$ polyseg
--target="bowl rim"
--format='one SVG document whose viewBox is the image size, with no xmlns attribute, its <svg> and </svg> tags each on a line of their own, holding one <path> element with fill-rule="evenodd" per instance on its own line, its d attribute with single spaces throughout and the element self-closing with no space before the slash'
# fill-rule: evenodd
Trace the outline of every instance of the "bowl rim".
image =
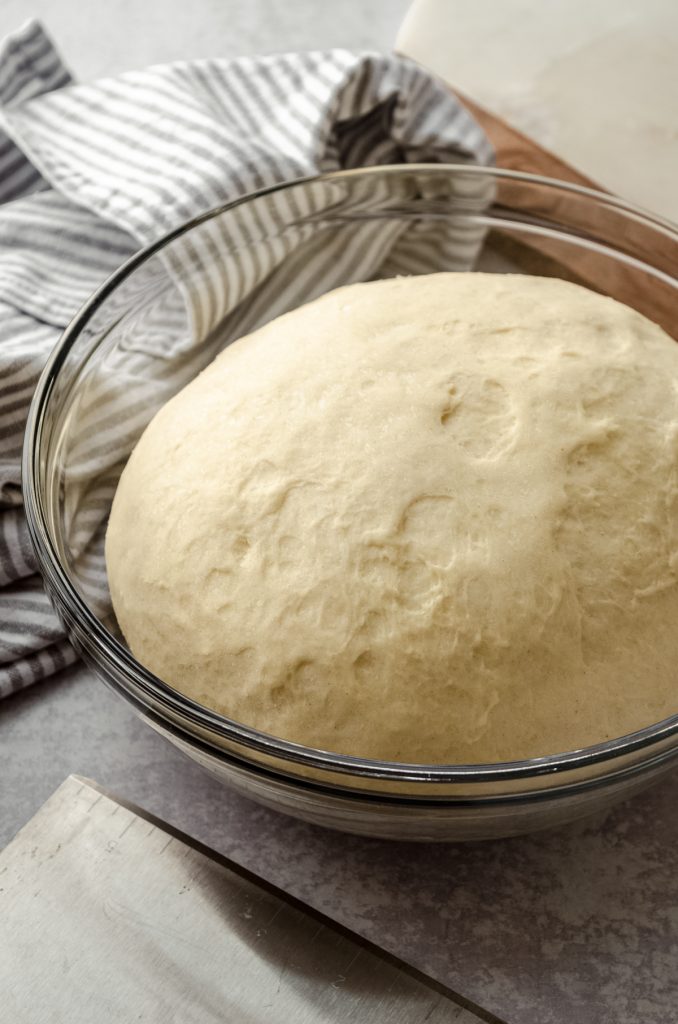
<svg viewBox="0 0 678 1024">
<path fill-rule="evenodd" d="M 148 709 L 161 707 L 170 712 L 175 726 L 177 717 L 222 739 L 278 759 L 339 774 L 382 780 L 446 784 L 504 782 L 574 771 L 614 760 L 665 741 L 678 734 L 678 713 L 628 734 L 585 747 L 544 756 L 504 762 L 432 764 L 383 761 L 313 748 L 268 734 L 223 716 L 177 691 L 139 663 L 93 613 L 70 580 L 51 537 L 45 505 L 39 484 L 45 414 L 61 367 L 86 326 L 108 297 L 137 269 L 179 237 L 231 209 L 268 194 L 318 182 L 335 183 L 353 177 L 431 172 L 449 177 L 458 174 L 510 180 L 557 190 L 601 203 L 668 236 L 678 244 L 678 226 L 664 218 L 616 196 L 592 188 L 523 171 L 464 163 L 408 163 L 357 168 L 301 177 L 253 191 L 197 215 L 136 252 L 99 286 L 70 321 L 53 349 L 38 380 L 28 414 L 22 454 L 22 486 L 28 528 L 40 571 L 51 599 L 60 614 L 64 605 L 75 623 L 97 648 L 97 660 L 104 661 L 119 675 L 122 668 L 127 679 L 143 696 Z M 187 727 L 182 731 L 189 741 L 193 733 Z"/>
</svg>

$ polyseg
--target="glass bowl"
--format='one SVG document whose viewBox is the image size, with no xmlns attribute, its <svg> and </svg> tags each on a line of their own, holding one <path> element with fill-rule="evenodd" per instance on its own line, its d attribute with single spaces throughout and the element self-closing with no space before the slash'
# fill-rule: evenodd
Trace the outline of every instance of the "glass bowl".
<svg viewBox="0 0 678 1024">
<path fill-rule="evenodd" d="M 570 279 L 627 302 L 678 337 L 678 231 L 672 225 L 612 197 L 529 174 L 469 166 L 436 164 L 379 167 L 315 177 L 261 191 L 195 219 L 131 259 L 92 297 L 65 332 L 42 375 L 30 411 L 24 450 L 24 494 L 29 526 L 46 587 L 76 649 L 108 685 L 127 700 L 148 723 L 223 782 L 259 802 L 324 826 L 380 837 L 422 840 L 464 840 L 512 835 L 555 825 L 598 811 L 639 790 L 671 769 L 678 755 L 678 715 L 627 736 L 584 749 L 511 763 L 431 765 L 380 762 L 299 746 L 228 719 L 178 693 L 138 663 L 126 647 L 111 610 L 103 558 L 103 540 L 112 494 L 130 451 L 154 412 L 208 363 L 223 346 L 281 312 L 348 281 L 442 270 L 514 271 Z"/>
</svg>

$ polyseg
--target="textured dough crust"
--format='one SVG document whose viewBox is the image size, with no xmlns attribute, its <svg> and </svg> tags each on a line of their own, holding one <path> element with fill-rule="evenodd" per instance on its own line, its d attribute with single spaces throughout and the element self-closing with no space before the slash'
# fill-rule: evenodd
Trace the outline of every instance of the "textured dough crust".
<svg viewBox="0 0 678 1024">
<path fill-rule="evenodd" d="M 284 738 L 343 753 L 429 763 L 495 761 L 564 751 L 626 733 L 678 711 L 678 348 L 660 328 L 619 303 L 567 282 L 526 276 L 459 273 L 349 285 L 286 315 L 233 345 L 154 417 L 129 460 L 113 503 L 106 550 L 112 599 L 120 625 L 136 657 L 170 685 L 230 717 Z"/>
</svg>

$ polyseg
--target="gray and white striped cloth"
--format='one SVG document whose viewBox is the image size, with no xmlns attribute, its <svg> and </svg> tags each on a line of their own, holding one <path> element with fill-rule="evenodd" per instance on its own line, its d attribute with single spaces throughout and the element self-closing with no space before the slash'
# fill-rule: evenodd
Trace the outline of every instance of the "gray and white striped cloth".
<svg viewBox="0 0 678 1024">
<path fill-rule="evenodd" d="M 70 664 L 76 658 L 39 582 L 22 509 L 20 459 L 26 415 L 38 374 L 63 328 L 94 289 L 132 253 L 198 213 L 259 188 L 314 173 L 381 163 L 432 161 L 491 163 L 492 151 L 480 128 L 446 89 L 416 65 L 400 58 L 338 50 L 229 60 L 211 59 L 160 66 L 85 85 L 75 85 L 42 27 L 32 21 L 0 45 L 0 501 L 0 698 Z M 186 312 L 199 339 L 223 313 L 205 295 Z M 238 318 L 239 332 L 252 325 L 247 314 Z"/>
</svg>

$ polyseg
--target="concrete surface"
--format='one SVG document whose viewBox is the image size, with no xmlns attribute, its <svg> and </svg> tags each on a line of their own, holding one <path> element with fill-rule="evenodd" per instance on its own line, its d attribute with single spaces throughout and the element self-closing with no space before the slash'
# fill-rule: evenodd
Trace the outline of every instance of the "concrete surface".
<svg viewBox="0 0 678 1024">
<path fill-rule="evenodd" d="M 85 0 L 2 0 L 0 7 L 0 36 L 14 29 L 30 17 L 38 17 L 57 44 L 66 62 L 79 79 L 86 80 L 166 61 L 216 56 L 228 57 L 274 51 L 338 47 L 374 49 L 390 48 L 410 0 L 345 0 L 338 6 L 326 0 L 192 0 L 183 3 L 176 0 Z"/>
</svg>

